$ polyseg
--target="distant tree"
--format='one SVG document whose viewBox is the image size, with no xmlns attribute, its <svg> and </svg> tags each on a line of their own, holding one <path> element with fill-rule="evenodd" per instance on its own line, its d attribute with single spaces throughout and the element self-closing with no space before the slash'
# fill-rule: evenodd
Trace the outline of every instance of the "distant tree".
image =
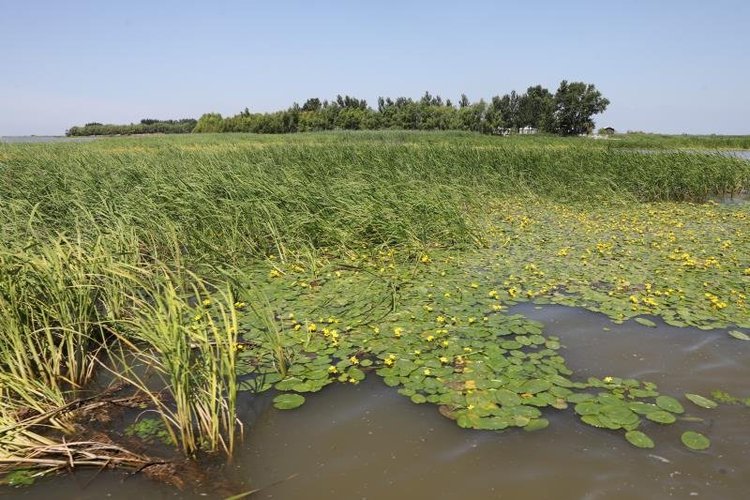
<svg viewBox="0 0 750 500">
<path fill-rule="evenodd" d="M 527 88 L 526 93 L 520 96 L 518 104 L 518 127 L 530 126 L 544 132 L 555 132 L 555 122 L 554 118 L 555 108 L 555 103 L 554 96 L 545 88 L 539 85 Z"/>
<path fill-rule="evenodd" d="M 470 102 L 466 94 L 462 94 L 459 101 L 459 108 L 466 108 L 470 106 Z"/>
<path fill-rule="evenodd" d="M 302 111 L 318 111 L 322 108 L 322 104 L 319 98 L 310 98 L 302 105 Z"/>
<path fill-rule="evenodd" d="M 576 135 L 590 132 L 594 129 L 593 115 L 601 113 L 605 111 L 610 102 L 597 90 L 593 84 L 587 84 L 583 82 L 568 82 L 563 79 L 554 97 L 555 105 L 555 110 L 554 114 L 558 133 L 562 135 Z"/>
<path fill-rule="evenodd" d="M 221 114 L 217 113 L 206 113 L 200 117 L 193 132 L 199 133 L 222 132 L 223 130 L 223 119 Z"/>
</svg>

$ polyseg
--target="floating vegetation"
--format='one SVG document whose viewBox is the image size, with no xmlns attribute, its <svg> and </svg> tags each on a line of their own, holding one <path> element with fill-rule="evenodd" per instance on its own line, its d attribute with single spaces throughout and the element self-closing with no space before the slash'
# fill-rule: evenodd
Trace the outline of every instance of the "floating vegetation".
<svg viewBox="0 0 750 500">
<path fill-rule="evenodd" d="M 693 431 L 685 431 L 681 436 L 682 443 L 689 448 L 693 450 L 698 450 L 698 451 L 707 449 L 710 445 L 710 440 L 703 435 L 697 432 Z"/>
<path fill-rule="evenodd" d="M 655 444 L 644 432 L 650 424 L 674 424 L 687 411 L 678 399 L 660 393 L 653 383 L 609 375 L 581 380 L 565 363 L 559 339 L 544 334 L 543 324 L 506 311 L 519 300 L 573 305 L 608 314 L 616 323 L 631 318 L 653 329 L 658 323 L 638 316 L 645 314 L 677 326 L 693 325 L 705 329 L 735 325 L 749 326 L 745 299 L 747 255 L 735 249 L 746 248 L 745 215 L 714 206 L 610 208 L 593 219 L 591 210 L 575 214 L 565 207 L 544 205 L 534 208 L 509 204 L 489 231 L 498 239 L 489 242 L 488 249 L 459 254 L 436 250 L 418 253 L 410 266 L 396 251 L 352 254 L 345 261 L 332 260 L 311 272 L 299 263 L 265 275 L 263 291 L 275 315 L 290 365 L 286 376 L 272 384 L 278 391 L 314 392 L 333 382 L 356 384 L 372 371 L 416 404 L 434 403 L 442 414 L 466 428 L 497 430 L 516 427 L 532 430 L 547 427 L 549 411 L 573 410 L 585 424 L 604 429 L 621 430 L 632 445 L 646 448 Z M 252 361 L 251 378 L 279 376 L 277 371 L 261 362 L 274 347 L 261 343 L 241 355 Z M 723 263 L 714 263 L 710 231 L 733 234 L 735 245 L 722 244 L 727 236 L 719 238 Z M 675 211 L 681 212 L 680 219 L 710 232 L 701 240 L 688 227 L 681 233 L 673 232 Z M 677 250 L 704 256 L 701 265 L 670 258 Z M 689 393 L 685 399 L 707 409 L 712 401 Z M 249 333 L 264 326 L 251 320 L 247 324 Z M 708 221 L 723 218 L 728 224 L 718 227 Z M 577 246 L 554 243 L 563 237 Z M 701 420 L 688 416 L 682 424 Z M 639 221 L 622 225 L 623 218 Z M 543 223 L 530 213 L 542 214 Z M 665 240 L 655 234 L 665 230 Z"/>
</svg>

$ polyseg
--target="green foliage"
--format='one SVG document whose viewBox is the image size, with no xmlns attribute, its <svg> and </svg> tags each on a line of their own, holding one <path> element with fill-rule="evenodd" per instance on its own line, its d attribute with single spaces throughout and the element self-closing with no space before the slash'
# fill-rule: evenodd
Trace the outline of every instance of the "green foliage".
<svg viewBox="0 0 750 500">
<path fill-rule="evenodd" d="M 556 129 L 561 135 L 577 135 L 590 133 L 594 127 L 593 116 L 606 110 L 610 100 L 603 97 L 593 84 L 587 84 L 583 82 L 568 82 L 563 79 L 554 97 Z"/>
<path fill-rule="evenodd" d="M 147 442 L 169 444 L 173 444 L 170 433 L 167 430 L 162 420 L 155 418 L 143 418 L 125 428 L 126 435 L 137 437 Z"/>
<path fill-rule="evenodd" d="M 195 119 L 168 120 L 144 119 L 139 124 L 120 125 L 93 123 L 89 123 L 81 127 L 77 126 L 72 127 L 65 134 L 69 136 L 95 136 L 118 135 L 147 134 L 183 134 L 193 132 L 197 123 Z"/>
<path fill-rule="evenodd" d="M 16 487 L 30 486 L 35 483 L 38 476 L 35 471 L 26 469 L 18 469 L 7 474 L 0 480 L 0 484 Z"/>
<path fill-rule="evenodd" d="M 686 431 L 681 435 L 681 439 L 684 445 L 690 449 L 699 451 L 707 449 L 710 445 L 710 440 L 703 435 L 697 432 L 691 431 Z"/>
<path fill-rule="evenodd" d="M 540 85 L 530 87 L 522 95 L 512 91 L 508 94 L 492 97 L 488 105 L 483 99 L 473 104 L 463 93 L 457 108 L 449 100 L 426 92 L 418 101 L 408 97 L 387 98 L 379 97 L 376 111 L 370 108 L 365 100 L 347 95 L 338 95 L 331 102 L 316 97 L 307 99 L 301 107 L 296 103 L 287 109 L 269 113 L 252 113 L 246 108 L 238 114 L 224 119 L 217 113 L 204 114 L 199 120 L 161 121 L 147 119 L 136 125 L 105 125 L 94 123 L 69 129 L 68 135 L 104 135 L 146 133 L 185 133 L 243 132 L 273 134 L 334 130 L 365 130 L 388 129 L 417 130 L 461 130 L 504 135 L 528 127 L 541 132 L 568 135 L 591 131 L 593 125 L 592 116 L 603 111 L 608 103 L 594 87 L 580 82 L 568 83 L 563 81 L 555 96 Z"/>
</svg>

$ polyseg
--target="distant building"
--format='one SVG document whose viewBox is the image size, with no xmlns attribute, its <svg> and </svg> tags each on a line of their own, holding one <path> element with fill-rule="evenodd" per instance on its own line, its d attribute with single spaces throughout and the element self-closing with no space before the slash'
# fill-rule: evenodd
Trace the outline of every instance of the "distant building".
<svg viewBox="0 0 750 500">
<path fill-rule="evenodd" d="M 600 135 L 611 135 L 615 134 L 615 129 L 612 127 L 607 127 L 600 129 L 599 132 Z"/>
<path fill-rule="evenodd" d="M 537 133 L 537 129 L 530 126 L 526 126 L 521 128 L 518 130 L 518 133 L 524 135 L 535 134 Z"/>
</svg>

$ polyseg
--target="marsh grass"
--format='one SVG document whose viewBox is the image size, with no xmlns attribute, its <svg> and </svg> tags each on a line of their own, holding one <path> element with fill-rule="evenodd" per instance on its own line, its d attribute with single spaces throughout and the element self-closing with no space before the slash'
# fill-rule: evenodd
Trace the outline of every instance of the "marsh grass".
<svg viewBox="0 0 750 500">
<path fill-rule="evenodd" d="M 119 352 L 117 367 L 111 370 L 115 377 L 123 379 L 149 396 L 155 409 L 161 417 L 173 442 L 178 444 L 187 455 L 194 456 L 200 451 L 209 452 L 222 451 L 231 457 L 238 426 L 236 415 L 237 380 L 237 339 L 238 325 L 232 290 L 219 290 L 209 294 L 206 284 L 194 275 L 190 283 L 180 283 L 178 278 L 164 269 L 162 276 L 150 275 L 131 284 L 130 289 L 139 292 L 130 296 L 134 313 L 131 318 L 119 324 L 123 331 L 116 334 L 121 346 L 127 347 Z M 139 373 L 138 366 L 144 366 L 157 375 L 158 379 L 155 384 Z M 148 290 L 148 296 L 142 297 L 143 290 Z"/>
</svg>

